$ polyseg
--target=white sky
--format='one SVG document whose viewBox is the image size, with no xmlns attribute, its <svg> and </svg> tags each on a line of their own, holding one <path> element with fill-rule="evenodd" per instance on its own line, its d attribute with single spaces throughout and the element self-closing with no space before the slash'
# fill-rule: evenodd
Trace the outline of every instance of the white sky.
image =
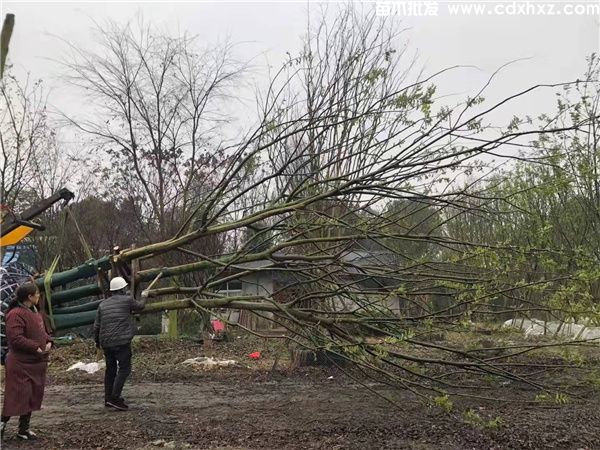
<svg viewBox="0 0 600 450">
<path fill-rule="evenodd" d="M 19 71 L 29 70 L 33 77 L 44 79 L 53 89 L 50 99 L 55 108 L 71 112 L 85 107 L 66 91 L 57 75 L 57 66 L 47 59 L 59 59 L 65 46 L 51 34 L 84 46 L 91 38 L 92 19 L 99 22 L 109 18 L 125 22 L 140 11 L 146 20 L 174 30 L 186 30 L 208 43 L 226 39 L 240 44 L 237 56 L 246 59 L 255 58 L 255 63 L 266 67 L 267 63 L 277 68 L 289 50 L 293 55 L 300 47 L 300 37 L 306 28 L 306 11 L 318 9 L 319 2 L 307 1 L 233 2 L 52 2 L 0 1 L 2 16 L 9 11 L 17 16 L 8 60 Z M 436 17 L 393 17 L 408 29 L 404 35 L 410 42 L 410 48 L 420 54 L 419 65 L 429 72 L 455 65 L 473 65 L 478 67 L 454 71 L 438 81 L 438 94 L 458 94 L 456 101 L 478 90 L 495 70 L 509 61 L 528 57 L 503 70 L 486 95 L 489 100 L 500 99 L 516 91 L 537 83 L 569 81 L 581 76 L 585 68 L 585 57 L 599 50 L 599 17 L 587 16 L 482 16 L 450 16 L 446 13 L 447 3 L 438 1 L 440 15 Z M 511 110 L 503 112 L 502 121 L 518 114 L 553 111 L 555 98 L 547 91 L 514 105 Z M 255 76 L 261 78 L 260 70 Z"/>
</svg>

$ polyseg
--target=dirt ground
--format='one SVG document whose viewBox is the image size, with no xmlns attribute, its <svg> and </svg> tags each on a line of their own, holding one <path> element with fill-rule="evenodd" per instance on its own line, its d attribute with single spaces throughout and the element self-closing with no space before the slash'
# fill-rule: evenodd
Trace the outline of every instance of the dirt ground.
<svg viewBox="0 0 600 450">
<path fill-rule="evenodd" d="M 122 412 L 106 409 L 103 404 L 102 373 L 65 372 L 65 367 L 94 353 L 89 344 L 79 344 L 55 351 L 50 369 L 50 381 L 42 410 L 32 418 L 32 427 L 42 438 L 36 442 L 18 442 L 14 436 L 16 421 L 11 423 L 2 449 L 155 449 L 163 448 L 226 449 L 541 449 L 600 449 L 600 395 L 592 394 L 586 400 L 546 406 L 495 402 L 456 405 L 456 412 L 447 413 L 426 407 L 406 393 L 375 385 L 368 386 L 377 392 L 393 396 L 403 407 L 398 409 L 369 390 L 332 369 L 312 368 L 288 371 L 285 361 L 275 364 L 272 356 L 278 352 L 276 344 L 261 342 L 234 342 L 226 347 L 207 350 L 193 343 L 138 343 L 135 347 L 134 372 L 123 393 L 130 404 L 130 411 Z M 237 356 L 238 366 L 209 370 L 192 369 L 180 364 L 184 359 L 209 353 L 225 357 Z M 498 425 L 484 426 L 469 422 L 459 411 L 470 407 L 485 421 L 500 418 Z M 261 351 L 261 360 L 251 361 L 245 353 L 248 349 Z"/>
</svg>

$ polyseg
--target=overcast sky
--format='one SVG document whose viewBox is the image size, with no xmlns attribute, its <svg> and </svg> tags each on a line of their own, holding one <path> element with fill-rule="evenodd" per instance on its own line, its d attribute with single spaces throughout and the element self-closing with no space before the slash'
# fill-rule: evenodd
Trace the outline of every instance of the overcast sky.
<svg viewBox="0 0 600 450">
<path fill-rule="evenodd" d="M 317 10 L 319 2 L 293 1 L 263 2 L 97 2 L 24 2 L 2 1 L 2 14 L 9 12 L 16 14 L 16 24 L 8 60 L 18 69 L 30 71 L 34 77 L 43 79 L 54 89 L 50 100 L 54 107 L 69 111 L 78 109 L 77 98 L 65 94 L 57 77 L 58 67 L 47 59 L 59 59 L 65 47 L 53 35 L 85 46 L 91 38 L 92 19 L 99 22 L 109 18 L 124 22 L 141 12 L 146 20 L 173 29 L 187 30 L 208 43 L 226 39 L 238 44 L 238 56 L 255 59 L 255 63 L 265 68 L 267 64 L 277 67 L 285 57 L 286 50 L 293 53 L 300 48 L 300 37 L 306 28 L 308 10 Z M 573 80 L 585 71 L 585 57 L 599 49 L 599 17 L 589 16 L 483 16 L 449 16 L 446 12 L 447 3 L 439 2 L 439 16 L 417 17 L 392 17 L 408 29 L 404 34 L 412 50 L 419 53 L 419 65 L 429 73 L 453 65 L 472 65 L 477 67 L 453 72 L 438 81 L 440 93 L 459 94 L 461 98 L 477 90 L 497 68 L 510 61 L 525 58 L 503 70 L 486 96 L 489 100 L 498 99 L 532 84 Z M 515 113 L 546 111 L 553 108 L 554 96 L 546 92 L 514 106 Z"/>
</svg>

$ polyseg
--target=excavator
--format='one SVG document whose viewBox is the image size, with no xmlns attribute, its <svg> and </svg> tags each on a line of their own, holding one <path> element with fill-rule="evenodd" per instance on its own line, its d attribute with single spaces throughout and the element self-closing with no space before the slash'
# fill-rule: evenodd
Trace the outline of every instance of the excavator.
<svg viewBox="0 0 600 450">
<path fill-rule="evenodd" d="M 24 211 L 19 215 L 14 214 L 8 207 L 2 207 L 3 215 L 0 225 L 0 248 L 16 245 L 28 236 L 34 229 L 42 231 L 45 229 L 44 225 L 31 221 L 35 218 L 51 207 L 60 200 L 64 200 L 65 204 L 74 198 L 74 194 L 69 190 L 64 187 L 49 197 L 42 200 Z"/>
</svg>

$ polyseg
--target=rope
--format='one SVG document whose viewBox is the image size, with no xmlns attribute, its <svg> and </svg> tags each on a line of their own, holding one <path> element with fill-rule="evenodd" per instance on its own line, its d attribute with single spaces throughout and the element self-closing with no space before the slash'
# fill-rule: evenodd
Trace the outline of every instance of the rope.
<svg viewBox="0 0 600 450">
<path fill-rule="evenodd" d="M 69 205 L 66 205 L 63 212 L 64 216 L 62 230 L 60 237 L 58 248 L 59 250 L 50 267 L 44 277 L 44 288 L 49 310 L 49 318 L 53 329 L 55 329 L 55 324 L 53 314 L 51 283 L 52 276 L 58 264 L 63 248 L 66 229 L 67 217 L 70 217 L 76 229 L 79 238 L 85 253 L 89 261 L 93 258 L 92 254 L 73 212 L 71 210 Z"/>
<path fill-rule="evenodd" d="M 53 310 L 51 296 L 51 281 L 53 273 L 57 265 L 61 255 L 57 255 L 54 259 L 50 267 L 44 277 L 44 287 L 46 299 L 48 303 L 49 311 L 49 317 L 53 331 L 55 328 L 55 326 L 53 314 Z"/>
<path fill-rule="evenodd" d="M 57 266 L 62 252 L 64 241 L 67 218 L 67 212 L 63 210 L 63 222 L 62 231 L 60 235 L 58 247 L 58 252 L 49 268 L 44 277 L 44 287 L 45 297 L 48 304 L 48 315 L 50 320 L 51 326 L 54 331 L 55 325 L 53 314 L 52 298 L 51 283 L 52 276 Z"/>
<path fill-rule="evenodd" d="M 73 222 L 78 233 L 78 236 L 88 259 L 89 260 L 93 259 L 93 257 L 89 247 L 81 230 L 73 212 L 71 210 L 68 204 L 65 208 L 67 213 Z"/>
</svg>

